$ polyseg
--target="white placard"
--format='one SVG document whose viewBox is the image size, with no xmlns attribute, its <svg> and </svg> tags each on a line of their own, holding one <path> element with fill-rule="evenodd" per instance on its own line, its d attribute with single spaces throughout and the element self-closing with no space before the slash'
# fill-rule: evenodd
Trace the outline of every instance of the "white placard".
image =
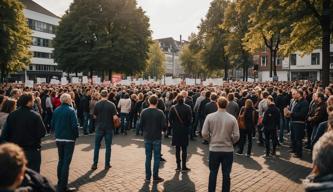
<svg viewBox="0 0 333 192">
<path fill-rule="evenodd" d="M 223 84 L 223 78 L 216 78 L 211 80 L 213 81 L 211 83 L 215 86 L 222 86 Z"/>
<path fill-rule="evenodd" d="M 68 83 L 68 81 L 66 77 L 62 77 L 61 80 L 61 85 L 67 85 Z"/>
<path fill-rule="evenodd" d="M 82 83 L 84 84 L 88 84 L 88 77 L 87 76 L 83 76 L 82 79 Z"/>
<path fill-rule="evenodd" d="M 50 84 L 58 85 L 60 82 L 59 80 L 55 79 L 51 79 Z"/>
<path fill-rule="evenodd" d="M 71 79 L 71 83 L 75 84 L 79 84 L 79 78 L 77 77 L 72 77 Z"/>
<path fill-rule="evenodd" d="M 34 83 L 33 80 L 26 80 L 25 83 L 25 87 L 33 88 Z"/>
<path fill-rule="evenodd" d="M 101 84 L 101 78 L 97 77 L 98 76 L 93 76 L 93 84 Z"/>
<path fill-rule="evenodd" d="M 174 85 L 174 82 L 172 77 L 165 77 L 165 84 L 168 85 Z"/>
<path fill-rule="evenodd" d="M 47 83 L 46 82 L 46 78 L 36 78 L 37 82 L 37 84 Z"/>
<path fill-rule="evenodd" d="M 121 80 L 120 83 L 122 85 L 130 85 L 131 83 L 131 81 L 127 79 L 128 80 Z"/>
<path fill-rule="evenodd" d="M 186 85 L 195 85 L 195 79 L 187 78 L 185 80 Z"/>
</svg>

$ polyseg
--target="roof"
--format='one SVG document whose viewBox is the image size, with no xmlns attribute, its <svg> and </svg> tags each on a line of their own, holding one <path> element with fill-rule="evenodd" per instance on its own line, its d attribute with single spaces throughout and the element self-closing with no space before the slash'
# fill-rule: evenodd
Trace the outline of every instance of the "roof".
<svg viewBox="0 0 333 192">
<path fill-rule="evenodd" d="M 170 47 L 173 52 L 176 52 L 180 50 L 181 43 L 180 42 L 175 40 L 171 37 L 167 37 L 169 38 L 156 39 L 156 41 L 160 42 L 161 47 L 163 50 L 168 52 L 168 51 Z"/>
<path fill-rule="evenodd" d="M 46 15 L 53 17 L 60 18 L 60 17 L 51 12 L 40 5 L 32 0 L 20 0 L 24 5 L 26 9 L 36 12 Z"/>
</svg>

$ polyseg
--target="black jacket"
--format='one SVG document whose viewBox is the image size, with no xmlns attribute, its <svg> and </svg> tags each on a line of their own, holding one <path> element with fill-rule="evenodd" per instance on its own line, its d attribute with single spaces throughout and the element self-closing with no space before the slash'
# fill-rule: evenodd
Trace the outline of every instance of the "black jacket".
<svg viewBox="0 0 333 192">
<path fill-rule="evenodd" d="M 296 101 L 296 105 L 293 108 L 291 116 L 291 121 L 294 121 L 305 122 L 308 112 L 309 105 L 307 101 L 304 99 L 299 100 L 301 101 Z"/>
<path fill-rule="evenodd" d="M 210 114 L 216 112 L 218 110 L 217 103 L 212 101 L 208 103 L 205 105 L 205 107 L 204 111 L 205 117 Z"/>
<path fill-rule="evenodd" d="M 19 189 L 22 189 L 22 191 L 35 192 L 54 192 L 56 191 L 52 184 L 49 181 L 49 180 L 44 177 L 36 172 L 30 169 L 27 169 L 24 176 L 24 179 Z M 23 190 L 24 189 L 26 190 Z"/>
<path fill-rule="evenodd" d="M 41 148 L 41 138 L 45 136 L 46 130 L 43 122 L 39 114 L 26 107 L 20 107 L 19 109 L 13 112 L 8 116 L 6 126 L 5 126 L 1 136 L 1 140 L 14 143 L 18 145 L 24 149 L 36 149 Z"/>
<path fill-rule="evenodd" d="M 269 130 L 274 130 L 278 128 L 280 119 L 280 112 L 278 108 L 273 104 L 272 104 L 268 106 L 268 108 L 264 114 L 263 121 L 264 129 Z"/>
<path fill-rule="evenodd" d="M 171 107 L 169 114 L 169 121 L 173 130 L 172 145 L 181 146 L 187 146 L 188 144 L 188 140 L 189 126 L 191 125 L 192 119 L 192 111 L 190 107 L 186 104 L 181 103 L 183 104 L 178 104 Z M 177 115 L 176 110 L 178 112 L 179 118 Z"/>
</svg>

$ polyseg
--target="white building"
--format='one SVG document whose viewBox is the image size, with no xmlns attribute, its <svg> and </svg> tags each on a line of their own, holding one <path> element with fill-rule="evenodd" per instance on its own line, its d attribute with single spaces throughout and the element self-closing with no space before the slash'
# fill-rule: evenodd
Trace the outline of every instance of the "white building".
<svg viewBox="0 0 333 192">
<path fill-rule="evenodd" d="M 158 41 L 162 50 L 165 55 L 165 63 L 166 75 L 168 76 L 179 77 L 179 76 L 184 74 L 184 70 L 182 66 L 181 65 L 180 56 L 181 42 L 175 40 L 171 37 L 167 38 L 159 39 L 155 40 Z"/>
<path fill-rule="evenodd" d="M 315 49 L 312 53 L 304 55 L 296 52 L 287 57 L 280 59 L 277 64 L 277 73 L 279 81 L 298 80 L 306 80 L 317 81 L 321 79 L 322 63 L 322 49 Z M 273 79 L 269 77 L 269 71 L 267 63 L 267 55 L 259 55 L 258 62 L 259 67 L 258 76 L 259 81 L 269 81 Z M 330 54 L 330 76 L 332 82 L 333 80 L 333 43 L 330 46 L 331 53 Z"/>
<path fill-rule="evenodd" d="M 55 36 L 55 32 L 61 18 L 54 14 L 33 1 L 31 0 L 20 0 L 25 6 L 24 10 L 24 14 L 27 19 L 28 25 L 32 32 L 32 44 L 30 48 L 32 55 L 31 63 L 27 71 L 27 75 L 29 80 L 34 80 L 38 77 L 40 78 L 44 78 L 48 81 L 55 76 L 59 78 L 62 76 L 62 72 L 59 70 L 57 70 L 57 65 L 54 61 L 53 56 L 53 50 L 52 41 Z M 24 72 L 16 74 L 20 79 L 20 80 L 24 80 Z"/>
<path fill-rule="evenodd" d="M 322 50 L 320 49 L 316 49 L 310 54 L 305 55 L 303 56 L 298 53 L 292 54 L 288 57 L 284 58 L 282 62 L 282 69 L 285 70 L 284 73 L 285 77 L 289 80 L 289 79 L 294 80 L 309 80 L 313 81 L 322 79 L 321 78 L 322 64 Z M 331 44 L 330 47 L 331 52 L 330 53 L 330 77 L 333 81 L 333 44 Z"/>
</svg>

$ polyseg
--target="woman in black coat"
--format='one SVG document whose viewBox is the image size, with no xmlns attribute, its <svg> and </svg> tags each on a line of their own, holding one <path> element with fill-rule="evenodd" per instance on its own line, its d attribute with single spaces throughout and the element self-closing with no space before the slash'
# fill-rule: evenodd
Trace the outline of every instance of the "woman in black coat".
<svg viewBox="0 0 333 192">
<path fill-rule="evenodd" d="M 244 106 L 241 108 L 239 116 L 244 116 L 244 122 L 245 126 L 244 128 L 240 128 L 240 133 L 239 150 L 236 152 L 239 154 L 243 154 L 243 150 L 246 142 L 246 137 L 248 141 L 248 146 L 246 156 L 250 157 L 251 156 L 252 144 L 252 134 L 255 128 L 257 116 L 256 118 L 256 112 L 254 106 L 253 108 L 253 104 L 252 100 L 248 99 L 245 102 L 245 106 Z"/>
<path fill-rule="evenodd" d="M 169 113 L 169 121 L 171 126 L 173 130 L 172 145 L 177 147 L 176 148 L 176 157 L 177 167 L 176 171 L 180 171 L 181 168 L 182 170 L 183 171 L 187 171 L 191 170 L 186 167 L 187 152 L 187 148 L 189 141 L 189 129 L 191 125 L 192 117 L 192 112 L 191 107 L 185 104 L 184 103 L 184 98 L 182 95 L 178 95 L 176 99 L 176 105 L 172 106 Z M 182 151 L 182 159 L 180 159 L 180 151 Z M 180 166 L 182 161 L 182 167 Z"/>
<path fill-rule="evenodd" d="M 266 157 L 269 157 L 270 153 L 270 140 L 272 140 L 273 147 L 272 151 L 272 155 L 275 155 L 277 142 L 277 129 L 279 125 L 280 113 L 279 109 L 276 107 L 272 96 L 270 96 L 267 98 L 268 102 L 268 108 L 264 114 L 263 121 L 264 131 L 265 137 Z"/>
</svg>

